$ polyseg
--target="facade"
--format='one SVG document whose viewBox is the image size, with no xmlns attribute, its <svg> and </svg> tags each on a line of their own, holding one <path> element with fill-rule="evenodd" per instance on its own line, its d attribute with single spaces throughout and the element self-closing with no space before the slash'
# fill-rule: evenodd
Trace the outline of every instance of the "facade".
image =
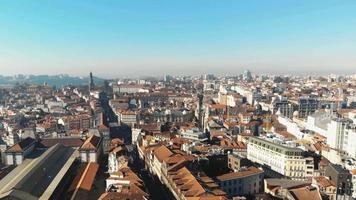
<svg viewBox="0 0 356 200">
<path fill-rule="evenodd" d="M 131 111 L 127 110 L 128 111 L 119 111 L 121 112 L 117 113 L 118 119 L 120 122 L 129 126 L 135 126 L 137 123 L 137 116 L 136 112 Z"/>
<path fill-rule="evenodd" d="M 273 113 L 275 114 L 277 113 L 281 115 L 286 117 L 291 118 L 293 117 L 294 108 L 292 104 L 293 103 L 290 103 L 286 97 L 280 97 L 282 98 L 277 98 L 272 102 L 273 106 Z"/>
<path fill-rule="evenodd" d="M 264 175 L 263 171 L 255 167 L 250 167 L 248 168 L 242 168 L 238 171 L 229 173 L 216 177 L 217 181 L 217 182 L 222 189 L 231 197 L 248 195 L 253 194 L 257 194 L 263 192 L 263 181 Z"/>
<path fill-rule="evenodd" d="M 310 97 L 300 97 L 298 100 L 298 108 L 299 118 L 305 118 L 311 114 L 312 114 L 317 110 L 319 106 L 319 102 L 316 98 Z"/>
<path fill-rule="evenodd" d="M 208 139 L 208 137 L 206 133 L 199 131 L 199 129 L 195 128 L 191 129 L 185 131 L 182 131 L 180 134 L 181 137 L 187 139 L 194 141 L 201 141 L 199 142 L 207 141 Z"/>
<path fill-rule="evenodd" d="M 228 166 L 231 170 L 236 171 L 240 170 L 240 168 L 247 166 L 251 163 L 247 158 L 243 157 L 238 154 L 231 153 L 233 154 L 228 154 Z"/>
<path fill-rule="evenodd" d="M 80 158 L 82 162 L 92 162 L 97 163 L 100 156 L 102 152 L 102 141 L 101 137 L 100 137 L 93 135 L 88 138 L 85 141 L 81 147 L 79 148 Z"/>
<path fill-rule="evenodd" d="M 333 113 L 325 112 L 318 112 L 308 117 L 307 122 L 307 128 L 321 134 L 322 135 L 327 138 L 326 142 L 331 148 L 344 151 L 351 157 L 356 158 L 356 146 L 352 144 L 354 144 L 354 139 L 356 135 L 356 125 L 351 119 L 347 118 L 337 118 Z"/>
<path fill-rule="evenodd" d="M 68 116 L 64 118 L 65 119 L 59 121 L 59 123 L 64 125 L 65 126 L 67 130 L 80 129 L 88 129 L 93 127 L 93 117 L 88 114 L 79 114 L 81 115 L 72 116 Z"/>
<path fill-rule="evenodd" d="M 255 137 L 250 137 L 248 142 L 247 149 L 247 158 L 252 161 L 264 165 L 269 166 L 272 170 L 290 178 L 294 180 L 304 180 L 308 178 L 308 177 L 312 177 L 313 173 L 311 172 L 314 167 L 314 162 L 311 160 L 303 157 L 303 150 L 297 148 L 285 146 L 268 140 L 263 138 Z"/>
<path fill-rule="evenodd" d="M 9 165 L 20 165 L 23 161 L 25 156 L 32 152 L 35 146 L 36 141 L 32 138 L 29 137 L 12 146 L 5 151 L 6 164 Z"/>
<path fill-rule="evenodd" d="M 103 151 L 106 155 L 109 151 L 110 145 L 110 129 L 104 125 L 102 123 L 98 128 L 98 130 L 102 138 L 103 142 L 102 141 L 103 145 L 102 143 L 103 149 Z"/>
<path fill-rule="evenodd" d="M 322 196 L 330 200 L 336 200 L 336 188 L 334 183 L 326 177 L 325 176 L 322 176 L 318 177 L 314 177 L 312 181 L 313 185 L 319 186 L 318 187 L 320 192 Z"/>
<path fill-rule="evenodd" d="M 335 184 L 336 188 L 336 200 L 345 200 L 352 199 L 352 174 L 347 170 L 340 165 L 333 164 L 329 164 L 327 168 L 326 167 L 325 176 L 326 176 Z"/>
</svg>

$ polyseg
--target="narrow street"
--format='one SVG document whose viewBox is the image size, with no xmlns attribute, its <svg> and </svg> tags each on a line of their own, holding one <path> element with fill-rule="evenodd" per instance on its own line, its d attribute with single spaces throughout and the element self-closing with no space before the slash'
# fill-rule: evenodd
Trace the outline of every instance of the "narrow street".
<svg viewBox="0 0 356 200">
<path fill-rule="evenodd" d="M 134 161 L 130 165 L 130 167 L 143 181 L 146 188 L 146 192 L 150 195 L 150 199 L 155 200 L 174 200 L 174 197 L 167 187 L 160 182 L 157 177 L 155 177 L 148 172 L 145 168 L 144 165 L 138 156 L 137 150 L 133 145 L 129 153 L 132 161 Z M 101 93 L 100 98 L 101 105 L 104 111 L 104 124 L 110 128 L 110 134 L 111 138 L 118 138 L 123 139 L 126 145 L 131 145 L 131 128 L 127 126 L 110 127 L 109 124 L 112 123 L 117 123 L 117 118 L 114 113 L 110 107 L 108 102 L 108 98 L 105 93 Z M 105 165 L 107 165 L 107 160 Z"/>
<path fill-rule="evenodd" d="M 130 155 L 132 157 L 133 163 L 131 163 L 130 168 L 137 174 L 138 174 L 144 183 L 147 189 L 147 191 L 150 195 L 150 199 L 155 200 L 173 200 L 175 199 L 173 195 L 166 186 L 161 183 L 158 178 L 154 176 L 147 170 L 145 168 L 143 163 L 138 156 L 137 150 L 138 149 L 134 148 Z"/>
</svg>

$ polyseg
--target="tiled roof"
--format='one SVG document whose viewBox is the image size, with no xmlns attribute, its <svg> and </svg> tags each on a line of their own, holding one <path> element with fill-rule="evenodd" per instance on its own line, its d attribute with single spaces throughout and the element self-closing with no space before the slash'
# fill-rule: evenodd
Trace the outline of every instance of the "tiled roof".
<svg viewBox="0 0 356 200">
<path fill-rule="evenodd" d="M 255 175 L 261 173 L 263 173 L 263 171 L 255 167 L 250 167 L 245 170 L 237 172 L 233 172 L 221 175 L 222 176 L 217 176 L 216 178 L 221 181 L 232 180 L 230 179 L 235 179 L 248 176 Z"/>
<path fill-rule="evenodd" d="M 91 136 L 85 140 L 84 144 L 82 145 L 80 149 L 83 150 L 97 150 L 98 147 L 100 142 L 100 137 L 98 137 L 94 135 Z"/>
<path fill-rule="evenodd" d="M 162 146 L 154 150 L 153 154 L 154 152 L 154 154 L 160 162 L 161 162 L 166 159 L 170 156 L 174 154 L 165 146 L 163 144 Z"/>
<path fill-rule="evenodd" d="M 36 141 L 32 138 L 29 137 L 25 139 L 16 144 L 15 144 L 5 151 L 8 152 L 22 152 L 28 147 Z"/>
<path fill-rule="evenodd" d="M 81 189 L 82 190 L 90 191 L 95 178 L 97 172 L 99 167 L 99 165 L 95 163 L 88 163 L 80 169 L 70 187 L 69 191 L 73 191 Z"/>
<path fill-rule="evenodd" d="M 109 128 L 103 124 L 102 124 L 98 126 L 98 130 L 101 131 L 109 131 Z"/>
<path fill-rule="evenodd" d="M 61 144 L 65 146 L 72 147 L 80 147 L 83 143 L 83 141 L 79 138 L 45 138 L 40 140 L 38 145 L 43 147 L 48 148 L 53 146 L 57 144 Z"/>
<path fill-rule="evenodd" d="M 296 199 L 301 200 L 307 199 L 310 200 L 320 200 L 322 199 L 320 194 L 319 193 L 317 189 L 310 186 L 306 186 L 308 187 L 304 187 L 293 189 L 290 190 L 291 195 Z"/>
<path fill-rule="evenodd" d="M 329 179 L 323 176 L 319 176 L 321 177 L 315 177 L 314 179 L 317 181 L 318 185 L 324 187 L 335 186 L 333 182 Z"/>
<path fill-rule="evenodd" d="M 175 172 L 176 175 L 172 175 L 172 177 L 176 177 L 173 180 L 176 185 L 181 191 L 184 195 L 186 197 L 197 197 L 202 195 L 206 192 L 205 190 L 200 184 L 197 180 L 186 167 L 184 167 Z"/>
</svg>

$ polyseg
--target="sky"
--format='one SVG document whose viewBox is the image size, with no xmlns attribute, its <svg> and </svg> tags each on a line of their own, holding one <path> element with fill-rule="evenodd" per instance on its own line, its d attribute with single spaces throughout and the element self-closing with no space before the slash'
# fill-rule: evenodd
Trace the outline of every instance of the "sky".
<svg viewBox="0 0 356 200">
<path fill-rule="evenodd" d="M 125 76 L 201 74 L 209 73 L 224 74 L 238 74 L 247 69 L 255 73 L 284 74 L 314 74 L 335 73 L 340 74 L 356 72 L 356 0 L 179 0 L 74 0 L 63 0 L 59 1 L 47 0 L 5 0 L 0 3 L 0 75 L 25 74 L 57 74 L 86 75 L 91 71 L 98 76 L 110 78 Z"/>
</svg>

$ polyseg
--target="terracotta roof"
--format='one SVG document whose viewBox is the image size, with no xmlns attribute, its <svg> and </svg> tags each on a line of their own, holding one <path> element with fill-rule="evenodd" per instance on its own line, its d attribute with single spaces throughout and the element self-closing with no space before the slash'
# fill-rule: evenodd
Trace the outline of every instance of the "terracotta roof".
<svg viewBox="0 0 356 200">
<path fill-rule="evenodd" d="M 354 169 L 350 171 L 352 175 L 356 175 L 356 169 Z"/>
<path fill-rule="evenodd" d="M 278 131 L 275 133 L 287 139 L 297 139 L 294 135 L 287 131 Z"/>
<path fill-rule="evenodd" d="M 80 149 L 83 150 L 97 150 L 98 147 L 100 142 L 100 137 L 98 137 L 94 135 L 93 135 L 88 138 L 87 138 L 83 144 Z"/>
<path fill-rule="evenodd" d="M 83 141 L 79 138 L 45 138 L 40 140 L 38 145 L 41 145 L 43 147 L 48 148 L 53 146 L 57 144 L 61 144 L 65 146 L 72 147 L 80 147 L 83 143 Z"/>
<path fill-rule="evenodd" d="M 187 200 L 227 200 L 227 198 L 222 196 L 206 196 L 202 197 L 187 197 Z"/>
<path fill-rule="evenodd" d="M 154 152 L 154 154 L 161 163 L 164 159 L 165 160 L 172 155 L 174 154 L 165 146 L 163 144 L 162 146 L 154 150 L 153 154 Z"/>
<path fill-rule="evenodd" d="M 290 190 L 291 195 L 296 199 L 301 200 L 307 199 L 310 200 L 320 200 L 322 199 L 320 194 L 319 193 L 317 189 L 310 186 L 305 186 L 307 187 L 304 187 L 293 189 Z"/>
<path fill-rule="evenodd" d="M 96 174 L 98 170 L 99 166 L 97 163 L 92 163 L 90 162 L 82 167 L 77 174 L 72 183 L 70 187 L 69 191 L 72 191 L 80 189 L 88 191 L 90 191 L 95 178 Z"/>
<path fill-rule="evenodd" d="M 222 104 L 212 104 L 211 103 L 210 108 L 215 109 L 225 109 L 228 107 L 226 105 Z"/>
<path fill-rule="evenodd" d="M 119 146 L 124 145 L 124 141 L 119 138 L 115 138 L 111 140 L 111 144 L 117 146 Z"/>
<path fill-rule="evenodd" d="M 101 195 L 98 200 L 121 200 L 125 199 L 132 200 L 146 200 L 147 198 L 147 197 L 135 193 L 131 193 L 126 191 L 124 191 L 120 193 L 118 192 L 106 192 Z"/>
<path fill-rule="evenodd" d="M 185 190 L 181 193 L 183 193 L 185 197 L 197 197 L 202 195 L 206 192 L 205 190 L 200 184 L 197 180 L 185 166 L 177 171 L 175 177 L 178 179 L 173 179 L 173 181 L 176 185 L 177 187 L 181 189 L 183 188 Z"/>
<path fill-rule="evenodd" d="M 335 184 L 329 179 L 323 176 L 319 176 L 321 177 L 316 177 L 314 178 L 317 182 L 319 186 L 325 187 L 334 186 L 335 188 Z"/>
<path fill-rule="evenodd" d="M 103 124 L 102 124 L 98 126 L 98 130 L 101 131 L 109 131 L 109 128 Z"/>
<path fill-rule="evenodd" d="M 16 144 L 15 144 L 5 151 L 8 152 L 22 152 L 32 144 L 35 143 L 35 140 L 32 138 L 29 137 L 25 139 Z"/>
<path fill-rule="evenodd" d="M 219 181 L 224 181 L 228 180 L 235 179 L 239 178 L 253 175 L 261 173 L 263 173 L 263 171 L 255 167 L 250 167 L 245 170 L 237 172 L 233 172 L 221 175 L 216 177 Z"/>
</svg>

